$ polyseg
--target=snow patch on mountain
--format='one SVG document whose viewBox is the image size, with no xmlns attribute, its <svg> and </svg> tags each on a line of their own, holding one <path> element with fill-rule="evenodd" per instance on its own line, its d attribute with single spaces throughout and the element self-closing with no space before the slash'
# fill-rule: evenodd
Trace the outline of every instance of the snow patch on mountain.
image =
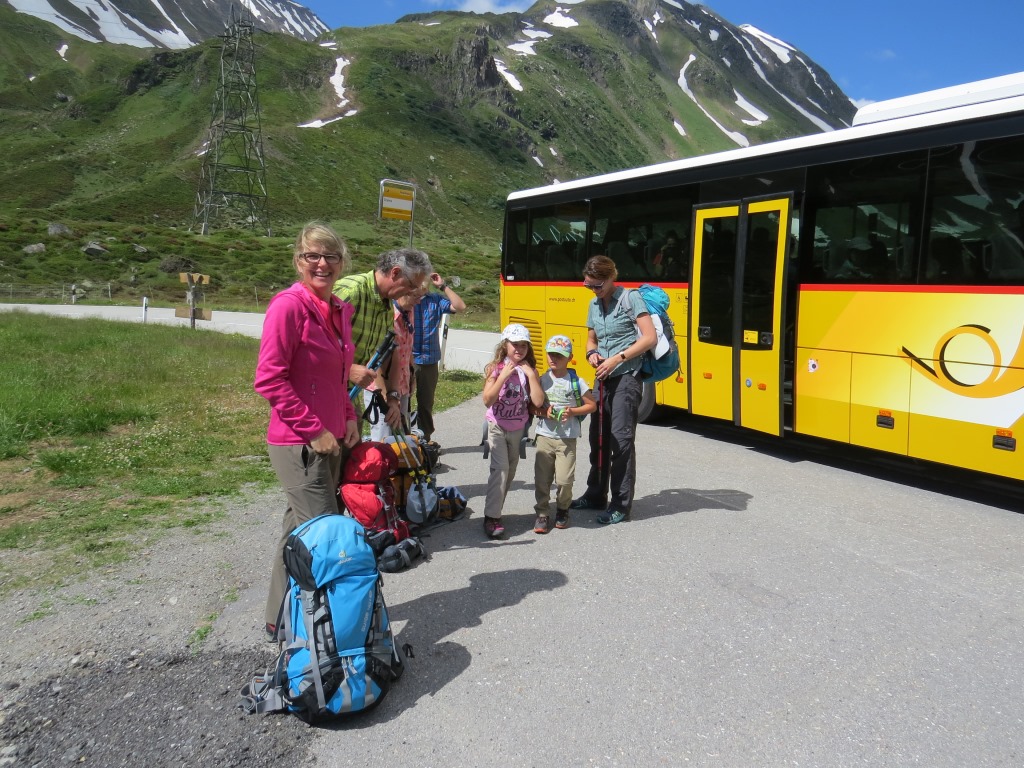
<svg viewBox="0 0 1024 768">
<path fill-rule="evenodd" d="M 339 100 L 337 107 L 342 110 L 349 105 L 350 100 L 345 93 L 343 70 L 352 62 L 344 57 L 337 57 L 335 71 L 329 81 L 334 88 Z M 301 128 L 321 128 L 332 123 L 357 114 L 358 110 L 350 109 L 341 114 L 327 119 L 319 119 L 306 123 L 297 125 Z"/>
<path fill-rule="evenodd" d="M 510 72 L 504 62 L 498 59 L 494 59 L 495 65 L 498 71 L 509 84 L 514 89 L 521 92 L 524 90 L 523 86 L 515 75 Z"/>
<path fill-rule="evenodd" d="M 87 3 L 70 4 L 89 17 L 89 22 L 72 18 L 67 9 L 68 3 L 57 0 L 7 0 L 15 10 L 47 21 L 75 37 L 94 43 L 107 42 L 138 47 L 188 48 L 200 42 L 199 27 L 209 28 L 214 21 L 220 24 L 223 10 L 216 7 L 208 0 L 190 7 L 199 24 L 188 16 L 175 0 L 141 0 L 149 3 L 153 14 L 161 17 L 165 23 L 158 28 L 148 26 L 133 15 L 126 3 L 115 0 L 93 0 Z M 272 31 L 283 31 L 303 39 L 312 39 L 330 30 L 315 14 L 292 0 L 241 0 L 250 11 L 257 25 Z M 205 12 L 203 19 L 197 17 Z"/>
<path fill-rule="evenodd" d="M 744 111 L 751 116 L 752 119 L 743 119 L 742 122 L 746 125 L 753 127 L 760 125 L 769 119 L 769 116 L 750 102 L 734 89 L 734 93 L 736 97 L 736 104 Z"/>
<path fill-rule="evenodd" d="M 551 26 L 563 28 L 570 28 L 578 26 L 578 22 L 567 15 L 569 9 L 565 9 L 558 6 L 554 12 L 545 17 L 543 21 Z"/>
<path fill-rule="evenodd" d="M 770 81 L 760 63 L 755 57 L 756 50 L 751 50 L 754 46 L 747 37 L 734 37 L 740 45 L 758 76 L 782 99 L 822 131 L 831 131 L 835 129 L 821 118 L 815 115 L 802 106 L 798 104 L 784 94 Z"/>
<path fill-rule="evenodd" d="M 766 46 L 778 57 L 781 62 L 785 64 L 791 62 L 791 55 L 796 49 L 784 42 L 749 24 L 742 24 L 739 29 L 761 41 Z"/>
<path fill-rule="evenodd" d="M 689 86 L 686 79 L 686 71 L 697 59 L 696 55 L 691 53 L 687 61 L 679 72 L 678 84 L 683 91 L 705 115 L 719 130 L 731 140 L 741 147 L 746 147 L 750 146 L 749 138 L 738 132 L 731 131 L 715 119 L 708 111 L 705 107 L 701 105 L 696 96 Z"/>
</svg>

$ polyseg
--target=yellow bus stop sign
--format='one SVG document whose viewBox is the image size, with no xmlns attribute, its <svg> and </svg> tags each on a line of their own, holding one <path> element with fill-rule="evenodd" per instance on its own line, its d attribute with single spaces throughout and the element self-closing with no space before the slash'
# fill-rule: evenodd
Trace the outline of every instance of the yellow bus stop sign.
<svg viewBox="0 0 1024 768">
<path fill-rule="evenodd" d="M 412 222 L 413 214 L 415 199 L 415 187 L 410 183 L 387 180 L 383 180 L 381 184 L 379 217 L 387 219 L 392 219 Z"/>
</svg>

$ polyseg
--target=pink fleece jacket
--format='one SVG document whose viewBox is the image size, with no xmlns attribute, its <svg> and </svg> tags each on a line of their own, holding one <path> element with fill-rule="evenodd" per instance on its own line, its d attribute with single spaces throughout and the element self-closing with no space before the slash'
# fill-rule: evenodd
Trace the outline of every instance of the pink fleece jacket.
<svg viewBox="0 0 1024 768">
<path fill-rule="evenodd" d="M 255 390 L 269 402 L 272 410 L 267 435 L 268 445 L 299 445 L 309 443 L 326 427 L 341 443 L 346 433 L 346 422 L 357 418 L 347 392 L 348 376 L 354 353 L 351 337 L 352 306 L 333 295 L 331 305 L 339 310 L 340 326 L 336 332 L 328 327 L 315 299 L 301 283 L 296 283 L 272 298 L 266 311 L 255 377 Z"/>
</svg>

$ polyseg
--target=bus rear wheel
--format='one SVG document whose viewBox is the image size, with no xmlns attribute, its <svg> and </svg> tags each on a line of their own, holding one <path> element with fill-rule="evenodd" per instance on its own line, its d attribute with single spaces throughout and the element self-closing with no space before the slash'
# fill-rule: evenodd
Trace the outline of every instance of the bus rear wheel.
<svg viewBox="0 0 1024 768">
<path fill-rule="evenodd" d="M 642 398 L 638 410 L 638 421 L 642 423 L 647 423 L 654 420 L 656 408 L 656 386 L 654 382 L 644 380 Z"/>
</svg>

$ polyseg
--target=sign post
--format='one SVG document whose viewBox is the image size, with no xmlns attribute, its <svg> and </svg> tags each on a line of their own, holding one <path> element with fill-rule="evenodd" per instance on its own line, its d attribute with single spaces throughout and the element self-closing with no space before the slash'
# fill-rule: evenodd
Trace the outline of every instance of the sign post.
<svg viewBox="0 0 1024 768">
<path fill-rule="evenodd" d="M 413 241 L 414 210 L 415 200 L 415 187 L 412 183 L 387 179 L 380 181 L 379 211 L 378 216 L 383 219 L 393 219 L 409 222 L 409 246 L 412 247 Z"/>
<path fill-rule="evenodd" d="M 191 327 L 194 331 L 196 320 L 212 321 L 212 313 L 209 309 L 196 309 L 197 287 L 211 284 L 209 275 L 181 272 L 179 276 L 180 281 L 188 285 L 186 296 L 188 307 L 175 309 L 175 317 L 189 317 Z"/>
</svg>

